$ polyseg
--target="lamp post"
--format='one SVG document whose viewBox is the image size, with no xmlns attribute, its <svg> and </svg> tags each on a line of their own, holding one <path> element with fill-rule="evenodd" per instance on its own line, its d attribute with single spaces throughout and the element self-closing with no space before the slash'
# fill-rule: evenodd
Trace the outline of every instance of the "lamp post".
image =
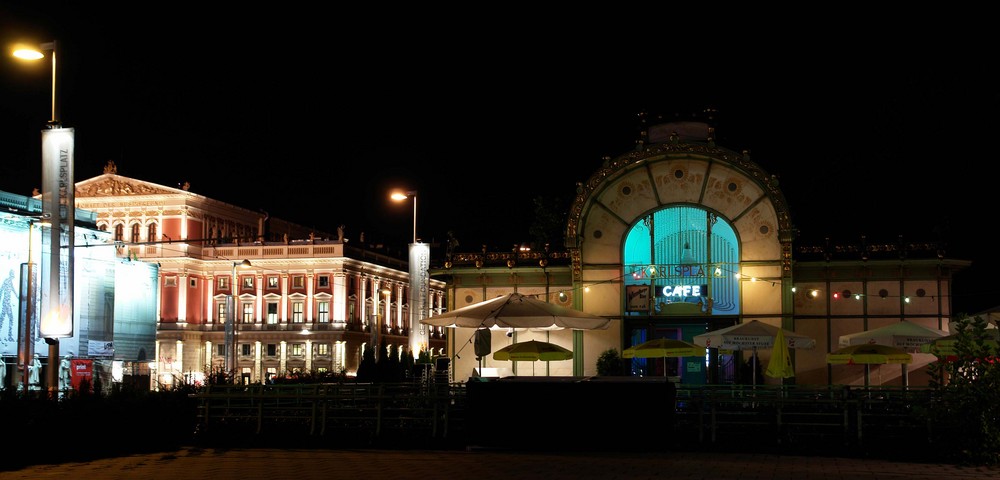
<svg viewBox="0 0 1000 480">
<path fill-rule="evenodd" d="M 47 213 L 42 215 L 29 217 L 28 222 L 28 257 L 27 262 L 23 267 L 22 273 L 24 280 L 22 284 L 25 309 L 23 318 L 19 324 L 18 348 L 19 362 L 21 369 L 21 383 L 26 395 L 29 389 L 29 379 L 30 371 L 29 366 L 34 353 L 34 332 L 37 297 L 36 293 L 37 287 L 35 277 L 34 243 L 33 232 L 36 225 L 41 226 L 49 225 Z"/>
<path fill-rule="evenodd" d="M 48 288 L 42 289 L 42 312 L 39 330 L 49 347 L 49 368 L 46 376 L 50 395 L 58 396 L 58 370 L 54 367 L 59 355 L 59 339 L 74 336 L 74 264 L 75 234 L 74 230 L 75 206 L 74 189 L 65 187 L 74 185 L 74 128 L 63 129 L 57 116 L 57 64 L 56 41 L 51 41 L 34 47 L 18 46 L 12 54 L 17 58 L 27 60 L 38 60 L 44 58 L 44 51 L 51 51 L 51 115 L 46 129 L 42 131 L 42 212 L 50 217 L 51 227 L 49 234 Z"/>
<path fill-rule="evenodd" d="M 227 375 L 231 376 L 233 382 L 237 380 L 237 341 L 238 333 L 236 324 L 237 290 L 239 288 L 237 271 L 237 267 L 241 267 L 246 268 L 251 266 L 251 262 L 245 258 L 242 262 L 232 262 L 232 270 L 230 290 L 230 294 L 227 300 L 227 313 L 224 336 L 225 356 L 225 363 L 224 368 Z"/>
<path fill-rule="evenodd" d="M 413 240 L 409 248 L 409 258 L 408 262 L 410 279 L 409 298 L 409 326 L 408 347 L 416 359 L 422 348 L 427 347 L 427 335 L 426 326 L 419 322 L 426 317 L 428 311 L 429 281 L 429 275 L 428 271 L 430 254 L 429 245 L 418 241 L 416 225 L 417 221 L 417 191 L 413 190 L 409 191 L 396 190 L 391 193 L 390 198 L 395 201 L 399 202 L 409 198 L 413 198 Z"/>
</svg>

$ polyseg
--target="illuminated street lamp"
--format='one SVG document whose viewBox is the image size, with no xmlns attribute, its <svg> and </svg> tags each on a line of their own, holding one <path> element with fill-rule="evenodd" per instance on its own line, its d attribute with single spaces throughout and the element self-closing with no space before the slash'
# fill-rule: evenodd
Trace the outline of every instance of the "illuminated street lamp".
<svg viewBox="0 0 1000 480">
<path fill-rule="evenodd" d="M 44 51 L 51 51 L 52 67 L 51 118 L 41 136 L 42 194 L 42 212 L 50 217 L 48 287 L 41 290 L 43 302 L 39 330 L 48 345 L 50 367 L 46 376 L 50 395 L 58 395 L 58 369 L 53 367 L 59 356 L 59 339 L 74 336 L 74 302 L 75 194 L 74 189 L 65 187 L 74 185 L 74 128 L 63 129 L 57 115 L 57 66 L 56 41 L 41 44 L 36 48 L 22 45 L 14 48 L 13 57 L 26 60 L 38 60 L 44 58 Z"/>
<path fill-rule="evenodd" d="M 57 80 L 56 41 L 41 44 L 36 48 L 22 45 L 16 46 L 13 52 L 13 56 L 20 59 L 33 61 L 44 58 L 44 51 L 51 51 L 52 67 L 52 74 L 51 81 L 52 85 L 51 98 L 51 111 L 50 126 L 58 125 L 56 105 L 56 78 Z"/>
<path fill-rule="evenodd" d="M 409 198 L 413 198 L 413 243 L 417 243 L 417 231 L 416 227 L 417 223 L 417 191 L 395 191 L 391 193 L 390 198 L 395 201 L 400 202 Z"/>
<path fill-rule="evenodd" d="M 409 328 L 408 343 L 409 349 L 416 359 L 422 348 L 427 345 L 427 327 L 419 322 L 426 317 L 429 308 L 428 304 L 429 288 L 429 271 L 430 251 L 429 244 L 418 242 L 417 231 L 417 192 L 396 190 L 391 193 L 390 198 L 398 202 L 409 198 L 413 198 L 413 240 L 409 248 L 409 257 L 408 261 L 410 278 L 409 299 Z"/>
<path fill-rule="evenodd" d="M 237 342 L 238 332 L 236 326 L 237 288 L 239 288 L 237 272 L 237 267 L 246 268 L 251 266 L 251 262 L 245 258 L 242 262 L 233 262 L 230 289 L 230 294 L 227 300 L 227 313 L 224 336 L 225 356 L 225 372 L 235 381 L 237 378 Z"/>
</svg>

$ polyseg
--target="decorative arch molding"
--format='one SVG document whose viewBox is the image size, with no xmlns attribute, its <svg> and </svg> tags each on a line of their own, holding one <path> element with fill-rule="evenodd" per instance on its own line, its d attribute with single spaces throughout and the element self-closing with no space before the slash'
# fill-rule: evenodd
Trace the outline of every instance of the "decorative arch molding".
<svg viewBox="0 0 1000 480">
<path fill-rule="evenodd" d="M 685 203 L 699 205 L 708 210 L 717 212 L 733 224 L 745 246 L 742 250 L 748 255 L 744 260 L 768 260 L 783 258 L 783 271 L 790 273 L 790 260 L 781 254 L 790 244 L 794 232 L 788 208 L 775 176 L 769 174 L 751 160 L 747 151 L 741 154 L 711 144 L 673 141 L 669 143 L 656 144 L 606 160 L 603 166 L 584 183 L 577 184 L 577 193 L 569 213 L 566 234 L 566 245 L 574 259 L 574 278 L 581 282 L 583 266 L 621 264 L 621 244 L 628 229 L 646 215 L 671 204 Z"/>
</svg>

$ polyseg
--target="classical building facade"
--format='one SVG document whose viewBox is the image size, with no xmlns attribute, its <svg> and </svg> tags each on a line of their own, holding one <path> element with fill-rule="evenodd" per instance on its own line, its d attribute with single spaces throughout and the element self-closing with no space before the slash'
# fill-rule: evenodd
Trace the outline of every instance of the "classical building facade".
<svg viewBox="0 0 1000 480">
<path fill-rule="evenodd" d="M 636 149 L 611 158 L 584 183 L 580 183 L 569 213 L 564 246 L 512 252 L 455 252 L 436 266 L 434 276 L 447 282 L 449 308 L 457 308 L 515 291 L 612 319 L 611 329 L 588 331 L 493 331 L 490 344 L 492 351 L 517 341 L 541 339 L 575 351 L 572 360 L 541 362 L 537 369 L 523 362 L 498 361 L 473 351 L 475 331 L 459 329 L 447 339 L 456 382 L 478 374 L 556 375 L 595 376 L 598 356 L 610 349 L 622 350 L 648 340 L 663 337 L 691 341 L 698 334 L 756 320 L 815 338 L 815 348 L 791 350 L 796 374 L 790 381 L 805 384 L 869 384 L 927 383 L 926 365 L 936 359 L 932 355 L 916 353 L 906 372 L 897 365 L 881 370 L 877 381 L 860 365 L 828 365 L 825 354 L 837 349 L 840 336 L 905 321 L 947 331 L 951 315 L 951 281 L 954 273 L 968 266 L 970 262 L 946 258 L 934 244 L 907 243 L 807 246 L 795 246 L 796 233 L 785 198 L 775 177 L 764 171 L 746 152 L 736 152 L 715 144 L 713 127 L 703 121 L 679 121 L 653 125 L 643 130 Z M 632 375 L 667 376 L 686 383 L 730 383 L 747 381 L 742 372 L 751 352 L 710 349 L 704 358 L 631 359 L 628 369 Z M 768 347 L 757 352 L 760 363 L 766 365 L 772 352 Z M 783 380 L 762 377 L 757 381 L 777 383 Z"/>
<path fill-rule="evenodd" d="M 187 188 L 172 188 L 118 175 L 116 167 L 110 162 L 103 175 L 77 182 L 76 206 L 94 212 L 98 229 L 110 232 L 118 255 L 158 266 L 156 330 L 156 352 L 153 366 L 158 385 L 202 382 L 207 374 L 223 371 L 226 366 L 226 324 L 231 314 L 234 325 L 235 364 L 231 370 L 244 382 L 267 382 L 272 376 L 296 373 L 355 373 L 365 349 L 377 345 L 406 347 L 409 333 L 409 276 L 406 262 L 350 242 L 340 230 L 336 235 L 317 231 L 190 192 Z M 432 280 L 429 295 L 430 315 L 444 307 L 444 284 Z M 431 328 L 423 348 L 433 354 L 443 353 L 444 331 Z"/>
</svg>

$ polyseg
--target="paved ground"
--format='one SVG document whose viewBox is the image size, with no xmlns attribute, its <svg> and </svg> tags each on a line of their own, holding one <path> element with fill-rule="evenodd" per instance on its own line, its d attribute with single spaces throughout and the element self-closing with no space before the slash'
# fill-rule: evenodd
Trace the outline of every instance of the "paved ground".
<svg viewBox="0 0 1000 480">
<path fill-rule="evenodd" d="M 157 480 L 200 479 L 222 480 L 331 479 L 371 480 L 386 479 L 510 480 L 521 479 L 668 479 L 681 480 L 700 479 L 723 480 L 735 479 L 830 480 L 885 480 L 1000 479 L 1000 468 L 965 467 L 943 464 L 901 463 L 886 460 L 772 455 L 766 454 L 682 452 L 662 453 L 526 453 L 492 450 L 367 450 L 259 449 L 229 449 L 188 447 L 175 451 L 52 465 L 38 465 L 15 471 L 0 472 L 0 480 L 13 479 Z"/>
</svg>

